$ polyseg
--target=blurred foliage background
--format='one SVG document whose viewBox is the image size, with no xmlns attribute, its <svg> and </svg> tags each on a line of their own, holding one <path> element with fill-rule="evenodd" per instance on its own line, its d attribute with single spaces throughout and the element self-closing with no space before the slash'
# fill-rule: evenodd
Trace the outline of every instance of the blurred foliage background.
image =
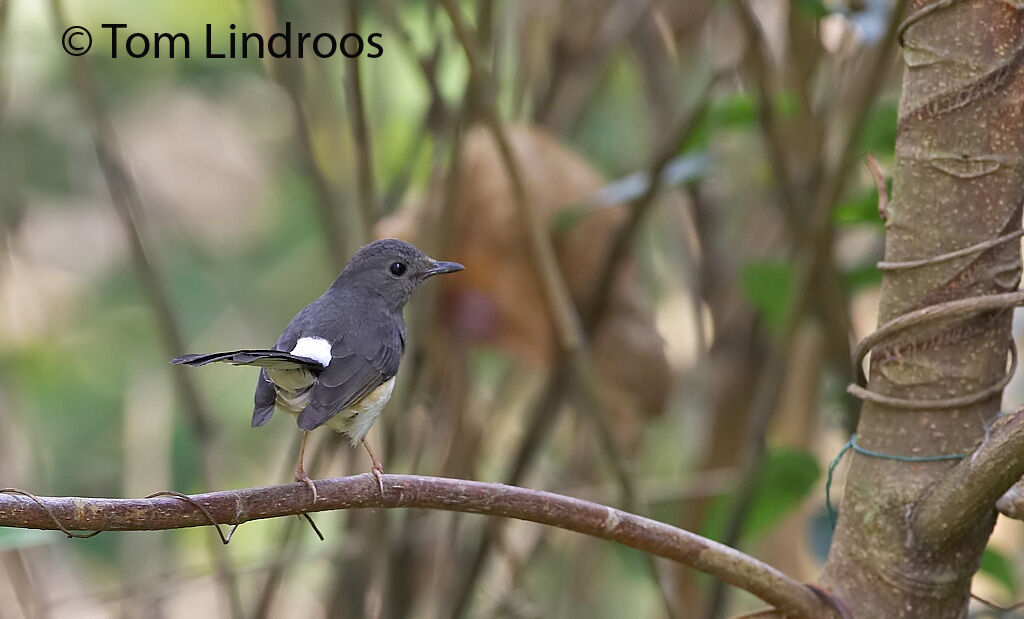
<svg viewBox="0 0 1024 619">
<path fill-rule="evenodd" d="M 189 492 L 289 482 L 299 436 L 291 417 L 279 414 L 262 430 L 248 428 L 255 371 L 227 366 L 179 373 L 165 362 L 177 353 L 270 345 L 293 314 L 322 292 L 354 249 L 375 236 L 400 236 L 468 270 L 425 288 L 406 311 L 411 337 L 396 396 L 370 436 L 388 471 L 512 481 L 625 507 L 739 546 L 802 580 L 812 580 L 827 552 L 831 531 L 824 507 L 823 472 L 854 426 L 857 404 L 846 396 L 850 345 L 873 328 L 884 230 L 872 177 L 862 163 L 869 151 L 888 169 L 895 137 L 899 71 L 893 5 L 885 0 L 679 0 L 273 1 L 0 0 L 0 484 L 47 495 L 139 496 L 166 489 Z M 528 524 L 441 513 L 370 511 L 316 515 L 325 543 L 296 518 L 245 524 L 225 548 L 209 529 L 123 534 L 70 541 L 55 533 L 0 529 L 0 617 L 490 617 L 713 617 L 756 607 L 757 601 L 629 550 Z M 201 51 L 206 23 L 222 46 L 232 23 L 244 32 L 276 33 L 289 20 L 295 32 L 382 33 L 380 59 L 206 59 Z M 567 345 L 542 283 L 525 222 L 531 214 L 551 247 L 584 337 L 579 351 Z M 1018 594 L 1019 530 L 1000 526 L 978 577 L 988 597 L 1008 602 Z M 187 32 L 192 58 L 112 58 L 107 22 L 139 32 Z M 320 431 L 306 468 L 316 477 L 366 472 L 365 454 Z M 92 29 L 95 48 L 81 59 L 62 53 L 59 34 L 71 23 Z"/>
</svg>

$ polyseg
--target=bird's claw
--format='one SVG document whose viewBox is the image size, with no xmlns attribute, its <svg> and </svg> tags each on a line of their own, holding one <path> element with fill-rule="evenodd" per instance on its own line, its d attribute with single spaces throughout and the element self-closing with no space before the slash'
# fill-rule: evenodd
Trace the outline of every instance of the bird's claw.
<svg viewBox="0 0 1024 619">
<path fill-rule="evenodd" d="M 379 464 L 375 464 L 371 470 L 372 475 L 376 478 L 382 497 L 384 494 L 383 473 L 383 469 Z"/>
<path fill-rule="evenodd" d="M 315 504 L 318 499 L 318 492 L 314 483 L 304 472 L 297 472 L 294 478 L 296 482 L 300 482 L 305 483 L 310 490 L 312 494 L 313 498 L 312 502 Z"/>
</svg>

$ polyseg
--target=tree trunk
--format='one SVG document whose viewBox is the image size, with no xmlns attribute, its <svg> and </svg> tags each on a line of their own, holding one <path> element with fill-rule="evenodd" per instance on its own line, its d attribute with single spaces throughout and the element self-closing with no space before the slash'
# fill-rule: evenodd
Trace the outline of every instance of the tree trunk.
<svg viewBox="0 0 1024 619">
<path fill-rule="evenodd" d="M 928 2 L 913 1 L 902 31 L 906 66 L 902 89 L 892 196 L 886 226 L 886 262 L 897 263 L 938 256 L 1019 230 L 1024 189 L 1024 71 L 1024 14 L 1021 1 L 969 0 Z M 971 509 L 966 525 L 946 536 L 941 519 L 918 517 L 922 503 L 936 484 L 970 461 L 907 462 L 852 453 L 840 518 L 822 581 L 857 617 L 918 618 L 936 619 L 965 617 L 971 581 L 996 518 L 987 500 Z M 935 403 L 922 409 L 865 401 L 858 429 L 860 446 L 886 454 L 917 457 L 973 452 L 985 435 L 985 424 L 999 411 L 1001 390 L 975 404 L 957 406 L 939 401 L 986 391 L 1005 377 L 1010 333 L 1010 307 L 981 312 L 961 313 L 922 322 L 879 341 L 871 350 L 869 389 L 878 395 Z M 1016 290 L 1020 276 L 1020 244 L 1016 238 L 982 250 L 917 266 L 896 264 L 884 271 L 879 312 L 879 325 L 909 312 L 957 300 Z"/>
</svg>

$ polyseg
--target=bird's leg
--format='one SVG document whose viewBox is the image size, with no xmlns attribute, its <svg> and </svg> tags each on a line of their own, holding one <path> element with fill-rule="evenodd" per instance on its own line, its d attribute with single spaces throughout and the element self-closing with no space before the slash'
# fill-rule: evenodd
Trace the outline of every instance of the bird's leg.
<svg viewBox="0 0 1024 619">
<path fill-rule="evenodd" d="M 381 464 L 375 455 L 369 444 L 364 437 L 361 441 L 372 461 L 372 467 L 371 471 L 378 483 L 382 496 L 384 493 L 384 488 L 382 474 L 383 476 L 383 469 Z"/>
<path fill-rule="evenodd" d="M 303 431 L 301 439 L 298 463 L 294 479 L 297 482 L 302 482 L 306 484 L 312 492 L 313 498 L 313 504 L 318 500 L 318 492 L 313 482 L 304 471 L 303 462 L 306 443 L 308 435 L 308 431 Z"/>
</svg>

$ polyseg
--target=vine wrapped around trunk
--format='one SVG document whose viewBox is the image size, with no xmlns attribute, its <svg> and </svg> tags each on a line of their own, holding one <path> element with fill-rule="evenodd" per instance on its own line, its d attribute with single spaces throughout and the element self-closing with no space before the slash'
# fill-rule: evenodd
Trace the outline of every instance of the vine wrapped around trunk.
<svg viewBox="0 0 1024 619">
<path fill-rule="evenodd" d="M 1012 304 L 1018 304 L 1021 262 L 1018 236 L 1024 192 L 1024 15 L 1018 3 L 995 0 L 913 1 L 899 33 L 906 65 L 901 96 L 892 199 L 889 203 L 879 325 L 928 307 L 942 314 L 878 338 L 871 349 L 869 382 L 858 430 L 860 444 L 876 452 L 914 458 L 945 454 L 970 453 L 963 461 L 910 462 L 853 454 L 840 517 L 823 581 L 859 617 L 951 619 L 964 616 L 972 580 L 995 520 L 994 501 L 1024 470 L 1019 418 L 998 426 L 978 452 L 988 424 L 999 411 L 1010 339 Z M 1006 299 L 981 311 L 966 298 Z M 949 253 L 979 244 L 977 251 Z M 984 244 L 1004 235 L 1003 242 Z M 963 311 L 942 311 L 953 305 Z"/>
</svg>

